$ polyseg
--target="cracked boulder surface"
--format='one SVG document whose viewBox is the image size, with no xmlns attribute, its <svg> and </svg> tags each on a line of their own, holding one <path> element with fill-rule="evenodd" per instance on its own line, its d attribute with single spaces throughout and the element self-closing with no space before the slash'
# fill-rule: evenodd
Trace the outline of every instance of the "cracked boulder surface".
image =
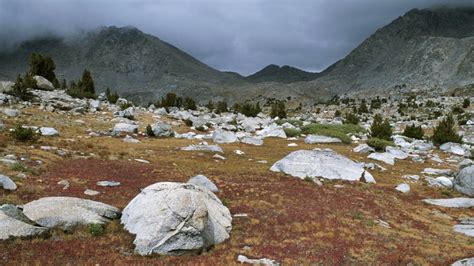
<svg viewBox="0 0 474 266">
<path fill-rule="evenodd" d="M 142 255 L 148 255 L 153 253 L 171 255 L 177 255 L 189 252 L 199 252 L 224 241 L 230 237 L 231 225 L 232 218 L 229 211 L 215 195 L 207 189 L 191 184 L 167 182 L 161 182 L 148 186 L 128 204 L 123 213 L 121 220 L 127 230 L 136 236 L 134 243 L 136 252 Z"/>
</svg>

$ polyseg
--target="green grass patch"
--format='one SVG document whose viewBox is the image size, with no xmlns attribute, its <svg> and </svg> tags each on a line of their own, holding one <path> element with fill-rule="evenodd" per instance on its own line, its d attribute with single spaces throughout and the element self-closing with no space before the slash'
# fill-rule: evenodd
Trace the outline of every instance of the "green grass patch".
<svg viewBox="0 0 474 266">
<path fill-rule="evenodd" d="M 369 138 L 371 139 L 367 140 L 367 144 L 373 148 L 377 151 L 385 151 L 385 148 L 388 146 L 394 146 L 394 143 L 391 141 L 389 141 L 377 138 Z"/>
<path fill-rule="evenodd" d="M 285 128 L 284 130 L 287 137 L 295 137 L 300 135 L 301 134 L 301 130 L 296 128 Z"/>
<path fill-rule="evenodd" d="M 307 134 L 312 134 L 338 138 L 344 143 L 351 143 L 351 138 L 347 134 L 351 133 L 355 134 L 356 133 L 362 133 L 366 131 L 360 126 L 351 124 L 334 125 L 326 124 L 319 124 L 313 123 L 302 127 L 302 133 Z"/>
<path fill-rule="evenodd" d="M 277 125 L 281 125 L 285 123 L 289 123 L 296 127 L 302 127 L 303 125 L 303 121 L 291 119 L 278 119 L 280 120 L 276 120 L 275 122 Z"/>
</svg>

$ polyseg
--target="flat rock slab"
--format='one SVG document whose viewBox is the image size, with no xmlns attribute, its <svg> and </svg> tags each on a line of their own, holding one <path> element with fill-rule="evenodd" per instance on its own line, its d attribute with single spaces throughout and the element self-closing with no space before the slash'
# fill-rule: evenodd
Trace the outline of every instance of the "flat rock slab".
<svg viewBox="0 0 474 266">
<path fill-rule="evenodd" d="M 203 151 L 216 152 L 223 153 L 223 152 L 222 148 L 216 145 L 198 144 L 194 145 L 191 145 L 184 147 L 181 148 L 181 150 L 186 151 Z"/>
<path fill-rule="evenodd" d="M 470 266 L 474 265 L 474 257 L 470 258 L 468 258 L 462 259 L 457 261 L 450 265 L 453 266 Z"/>
<path fill-rule="evenodd" d="M 148 255 L 154 253 L 168 255 L 178 255 L 189 252 L 198 252 L 224 241 L 230 237 L 232 216 L 229 211 L 213 193 L 206 189 L 193 184 L 162 182 L 148 186 L 127 205 L 123 212 L 121 221 L 127 231 L 137 236 L 134 241 L 136 252 L 142 255 Z"/>
<path fill-rule="evenodd" d="M 42 226 L 50 228 L 60 228 L 66 230 L 78 225 L 97 224 L 103 224 L 108 222 L 112 219 L 116 219 L 120 217 L 120 210 L 112 206 L 100 202 L 72 197 L 46 197 L 31 202 L 24 205 L 23 210 L 26 217 Z"/>
<path fill-rule="evenodd" d="M 28 237 L 42 234 L 48 231 L 48 228 L 41 227 L 32 225 L 23 221 L 14 218 L 6 214 L 4 211 L 0 210 L 0 240 L 4 240 L 15 237 Z"/>
<path fill-rule="evenodd" d="M 367 158 L 384 162 L 385 163 L 390 165 L 394 165 L 395 163 L 395 156 L 387 152 L 383 152 L 385 153 L 371 153 Z"/>
<path fill-rule="evenodd" d="M 328 143 L 341 143 L 342 141 L 338 138 L 330 137 L 319 135 L 309 135 L 305 138 L 304 142 L 308 144 Z"/>
<path fill-rule="evenodd" d="M 375 182 L 373 176 L 358 164 L 347 158 L 329 149 L 323 150 L 316 149 L 314 150 L 301 150 L 293 152 L 288 155 L 281 160 L 276 162 L 270 169 L 271 171 L 280 172 L 303 179 L 307 177 L 313 178 L 320 177 L 328 179 L 338 179 L 352 181 L 359 181 L 363 176 L 366 182 Z"/>
<path fill-rule="evenodd" d="M 453 208 L 469 208 L 474 206 L 474 198 L 451 198 L 449 199 L 424 199 L 423 202 L 434 205 L 439 206 Z"/>
</svg>

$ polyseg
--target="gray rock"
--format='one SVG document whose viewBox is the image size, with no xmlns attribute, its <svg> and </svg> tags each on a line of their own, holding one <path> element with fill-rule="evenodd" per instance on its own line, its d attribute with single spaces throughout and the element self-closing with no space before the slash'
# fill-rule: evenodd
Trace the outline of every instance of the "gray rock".
<svg viewBox="0 0 474 266">
<path fill-rule="evenodd" d="M 6 116 L 11 117 L 16 117 L 20 115 L 20 111 L 16 109 L 12 109 L 6 108 L 8 109 L 4 109 L 3 112 Z"/>
<path fill-rule="evenodd" d="M 425 168 L 422 173 L 429 175 L 447 175 L 449 176 L 453 174 L 452 170 L 448 169 L 443 169 L 429 168 Z"/>
<path fill-rule="evenodd" d="M 113 187 L 118 186 L 122 183 L 115 181 L 100 181 L 96 183 L 98 186 L 107 187 Z"/>
<path fill-rule="evenodd" d="M 132 144 L 140 143 L 140 141 L 128 135 L 123 139 L 124 144 L 125 143 L 134 143 Z"/>
<path fill-rule="evenodd" d="M 267 258 L 255 259 L 251 259 L 243 255 L 239 255 L 238 254 L 237 261 L 241 263 L 241 264 L 244 263 L 255 265 L 274 266 L 279 266 L 280 264 L 274 260 L 269 259 Z"/>
<path fill-rule="evenodd" d="M 122 132 L 131 133 L 137 133 L 138 131 L 138 126 L 136 125 L 124 123 L 118 123 L 114 125 L 113 132 L 114 134 L 118 134 Z"/>
<path fill-rule="evenodd" d="M 235 133 L 231 132 L 232 131 L 227 131 L 219 129 L 216 129 L 213 134 L 212 137 L 213 142 L 218 143 L 233 143 L 238 141 L 237 137 L 236 137 Z"/>
<path fill-rule="evenodd" d="M 453 266 L 474 266 L 474 257 L 470 258 L 468 258 L 462 259 L 457 261 L 450 265 Z"/>
<path fill-rule="evenodd" d="M 4 122 L 0 120 L 0 130 L 6 129 L 5 128 L 5 126 Z"/>
<path fill-rule="evenodd" d="M 13 87 L 15 83 L 10 81 L 0 81 L 0 93 L 5 92 L 9 92 Z"/>
<path fill-rule="evenodd" d="M 7 176 L 3 175 L 0 174 L 0 187 L 1 185 L 3 189 L 12 191 L 17 189 L 17 185 Z"/>
<path fill-rule="evenodd" d="M 408 158 L 408 154 L 401 150 L 393 147 L 388 146 L 387 148 L 386 146 L 386 152 L 387 152 L 397 159 L 402 160 Z"/>
<path fill-rule="evenodd" d="M 270 169 L 271 171 L 280 172 L 303 179 L 307 177 L 314 178 L 320 177 L 328 179 L 339 179 L 353 181 L 358 181 L 364 178 L 366 182 L 375 182 L 373 176 L 363 168 L 363 167 L 349 159 L 331 150 L 322 150 L 316 149 L 314 150 L 300 150 L 291 153 L 281 160 L 276 162 Z"/>
<path fill-rule="evenodd" d="M 174 135 L 174 131 L 172 130 L 172 126 L 166 123 L 159 122 L 157 123 L 156 123 L 151 126 L 155 136 L 160 137 L 171 137 Z"/>
<path fill-rule="evenodd" d="M 453 208 L 469 208 L 474 206 L 474 198 L 452 198 L 448 199 L 424 199 L 423 202 L 439 206 Z"/>
<path fill-rule="evenodd" d="M 108 222 L 112 219 L 117 219 L 120 215 L 120 210 L 112 206 L 100 202 L 72 197 L 45 197 L 28 203 L 24 205 L 23 210 L 24 214 L 31 220 L 42 226 L 50 228 L 60 228 L 66 230 L 78 225 L 97 224 L 103 224 Z"/>
<path fill-rule="evenodd" d="M 284 129 L 276 124 L 273 123 L 256 132 L 257 135 L 263 137 L 263 138 L 270 137 L 286 138 L 287 137 L 285 131 L 284 133 Z"/>
<path fill-rule="evenodd" d="M 410 191 L 410 186 L 408 184 L 404 183 L 400 184 L 395 188 L 395 189 L 400 192 L 405 193 L 411 192 Z"/>
<path fill-rule="evenodd" d="M 95 196 L 100 194 L 100 192 L 98 191 L 93 190 L 89 189 L 86 189 L 84 192 L 85 195 L 91 196 Z"/>
<path fill-rule="evenodd" d="M 217 186 L 210 180 L 205 176 L 203 175 L 199 175 L 192 177 L 188 182 L 188 183 L 201 186 L 206 188 L 212 192 L 217 192 L 218 190 Z"/>
<path fill-rule="evenodd" d="M 124 210 L 121 221 L 125 229 L 136 236 L 134 241 L 136 252 L 142 255 L 148 255 L 153 253 L 171 255 L 177 255 L 189 252 L 197 252 L 222 242 L 230 237 L 231 225 L 232 218 L 229 211 L 213 193 L 208 190 L 196 185 L 179 183 L 164 182 L 154 184 L 147 187 L 128 204 Z"/>
<path fill-rule="evenodd" d="M 263 145 L 263 143 L 264 143 L 262 139 L 255 137 L 246 137 L 242 138 L 241 142 L 247 144 L 259 146 Z"/>
<path fill-rule="evenodd" d="M 462 169 L 457 175 L 454 180 L 454 189 L 460 192 L 469 196 L 474 197 L 474 165 L 472 165 Z"/>
<path fill-rule="evenodd" d="M 59 136 L 59 132 L 54 128 L 50 127 L 43 127 L 39 128 L 39 130 L 42 136 Z"/>
<path fill-rule="evenodd" d="M 360 153 L 371 153 L 376 151 L 373 148 L 366 144 L 361 144 L 359 145 L 353 149 L 353 152 Z"/>
<path fill-rule="evenodd" d="M 36 81 L 37 87 L 44 90 L 53 90 L 55 89 L 52 83 L 45 78 L 41 76 L 35 76 L 33 77 Z"/>
<path fill-rule="evenodd" d="M 186 151 L 203 151 L 218 152 L 223 153 L 223 152 L 222 148 L 216 145 L 209 145 L 205 142 L 202 142 L 202 143 L 190 145 L 185 147 L 181 148 L 181 150 Z"/>
<path fill-rule="evenodd" d="M 319 135 L 309 135 L 305 138 L 304 142 L 308 144 L 327 143 L 341 143 L 342 141 L 340 139 L 336 138 Z"/>
<path fill-rule="evenodd" d="M 384 162 L 385 163 L 390 165 L 394 165 L 395 163 L 395 156 L 387 152 L 383 152 L 385 153 L 371 153 L 367 158 Z"/>
<path fill-rule="evenodd" d="M 460 223 L 454 226 L 453 229 L 456 232 L 464 234 L 471 237 L 474 237 L 474 218 L 470 217 L 472 218 L 465 218 L 461 219 Z"/>
<path fill-rule="evenodd" d="M 0 210 L 0 239 L 5 240 L 14 237 L 29 237 L 39 235 L 44 233 L 48 231 L 48 228 L 41 227 L 35 226 L 18 219 L 9 215 L 13 213 L 8 213 L 3 210 L 4 204 Z"/>
<path fill-rule="evenodd" d="M 464 156 L 469 157 L 470 155 L 470 150 L 464 147 L 460 144 L 450 142 L 442 144 L 439 148 L 440 150 L 446 152 L 456 155 L 460 156 Z"/>
</svg>

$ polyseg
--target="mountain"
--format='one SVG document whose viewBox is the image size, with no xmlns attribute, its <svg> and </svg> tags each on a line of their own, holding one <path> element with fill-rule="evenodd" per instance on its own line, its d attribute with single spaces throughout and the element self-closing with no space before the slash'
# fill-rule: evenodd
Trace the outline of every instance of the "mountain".
<svg viewBox="0 0 474 266">
<path fill-rule="evenodd" d="M 450 88 L 469 85 L 474 83 L 474 8 L 437 8 L 420 10 L 415 9 L 398 18 L 388 25 L 378 30 L 367 39 L 347 56 L 333 65 L 325 71 L 323 76 L 312 82 L 304 84 L 305 90 L 318 92 L 331 90 L 335 93 L 344 93 L 365 90 L 380 91 L 389 90 L 395 87 L 420 88 L 439 88 L 443 90 Z"/>
<path fill-rule="evenodd" d="M 302 81 L 310 81 L 317 78 L 321 75 L 318 73 L 307 72 L 287 65 L 281 67 L 277 65 L 272 64 L 253 74 L 246 77 L 246 80 L 256 83 L 265 82 L 269 82 L 292 83 Z"/>
<path fill-rule="evenodd" d="M 28 67 L 28 57 L 33 51 L 52 56 L 56 64 L 56 72 L 59 79 L 78 80 L 85 68 L 90 69 L 97 86 L 100 90 L 107 87 L 141 101 L 156 99 L 168 92 L 172 91 L 180 94 L 204 99 L 212 96 L 229 94 L 233 90 L 229 88 L 248 83 L 241 76 L 216 70 L 199 61 L 188 54 L 154 36 L 146 34 L 135 28 L 129 27 L 120 28 L 116 27 L 105 27 L 95 31 L 86 33 L 71 39 L 66 39 L 54 37 L 32 40 L 21 44 L 16 50 L 0 53 L 0 79 L 14 80 L 18 73 L 25 73 Z"/>
</svg>

